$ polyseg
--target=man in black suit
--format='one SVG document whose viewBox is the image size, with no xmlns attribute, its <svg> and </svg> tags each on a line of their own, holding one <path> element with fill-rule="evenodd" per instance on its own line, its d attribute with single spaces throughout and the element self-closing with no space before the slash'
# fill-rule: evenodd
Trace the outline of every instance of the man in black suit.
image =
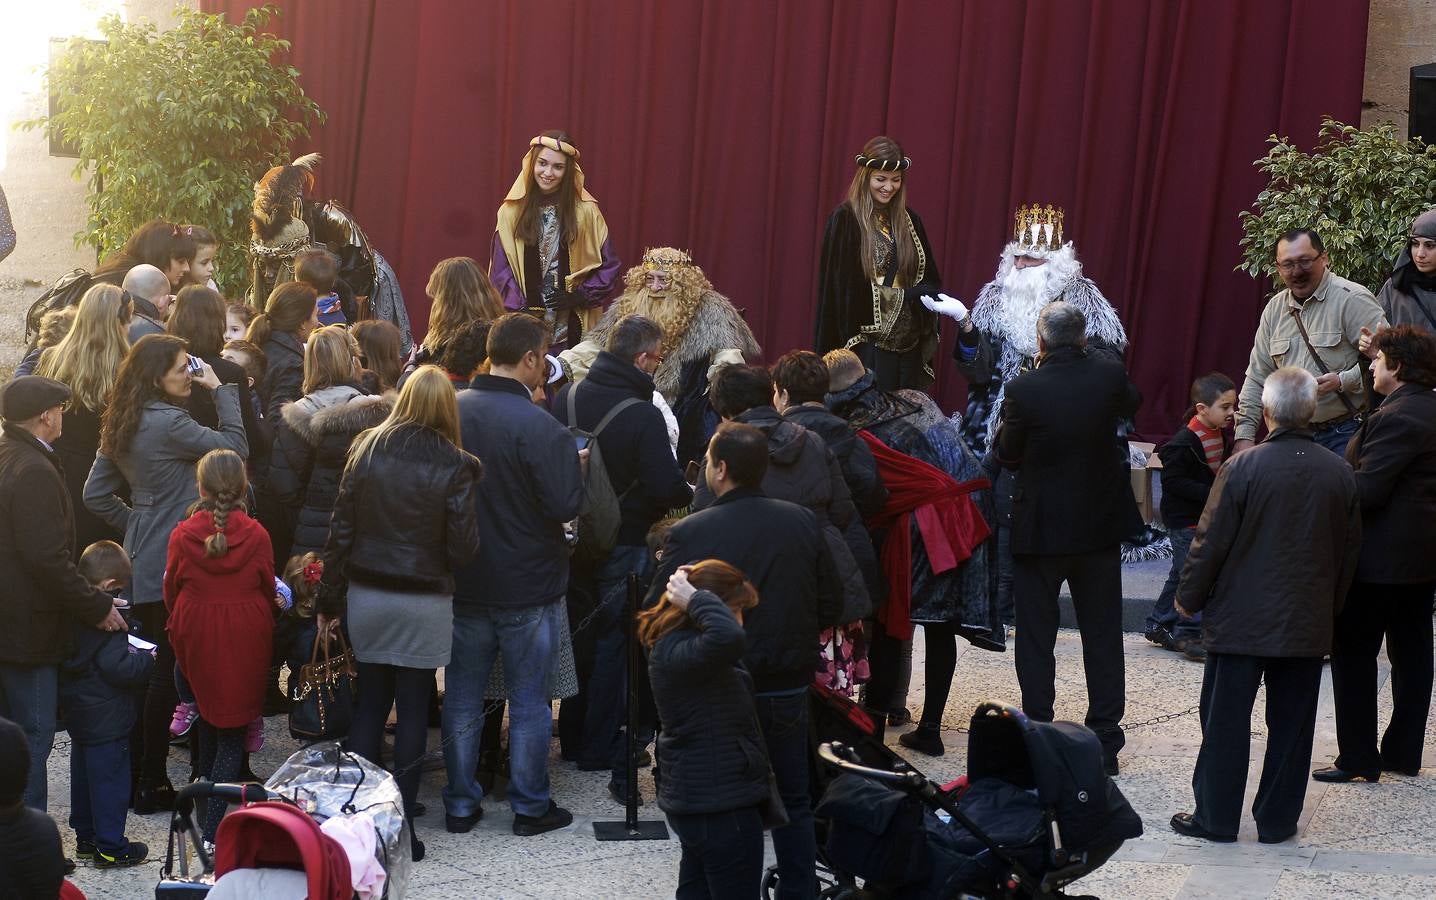
<svg viewBox="0 0 1436 900">
<path fill-rule="evenodd" d="M 717 499 L 707 508 L 682 519 L 669 532 L 646 605 L 656 602 L 677 567 L 716 558 L 738 567 L 757 588 L 761 602 L 743 615 L 746 640 L 745 663 L 753 679 L 760 723 L 768 746 L 770 761 L 790 822 L 772 832 L 784 897 L 812 897 L 816 894 L 815 863 L 816 845 L 808 781 L 807 689 L 818 665 L 820 629 L 837 621 L 842 605 L 843 590 L 814 513 L 803 506 L 765 496 L 760 488 L 769 461 L 767 436 L 751 425 L 725 421 L 714 434 L 707 449 L 705 470 L 708 485 Z"/>
<path fill-rule="evenodd" d="M 1140 529 L 1142 523 L 1132 494 L 1126 454 L 1117 438 L 1119 423 L 1136 413 L 1142 398 L 1119 361 L 1086 352 L 1086 319 L 1078 308 L 1058 300 L 1044 307 L 1038 318 L 1036 367 L 1007 385 L 996 447 L 1001 464 L 1016 471 L 1012 539 L 1016 617 L 1015 659 L 1025 713 L 1036 721 L 1052 721 L 1055 692 L 1055 640 L 1059 622 L 1058 595 L 1063 581 L 1069 584 L 1081 636 L 1089 702 L 1086 723 L 1101 739 L 1108 774 L 1117 774 L 1117 755 L 1125 741 L 1120 725 L 1125 703 L 1125 679 L 1121 622 L 1120 542 Z"/>
</svg>

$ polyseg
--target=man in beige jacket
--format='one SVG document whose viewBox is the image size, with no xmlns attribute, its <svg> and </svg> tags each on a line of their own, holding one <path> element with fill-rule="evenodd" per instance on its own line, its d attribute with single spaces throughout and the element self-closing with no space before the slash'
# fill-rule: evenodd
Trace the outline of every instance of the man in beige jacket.
<svg viewBox="0 0 1436 900">
<path fill-rule="evenodd" d="M 1318 233 L 1304 227 L 1284 233 L 1275 244 L 1275 262 L 1286 288 L 1271 298 L 1262 313 L 1240 393 L 1234 454 L 1253 447 L 1262 417 L 1262 390 L 1267 377 L 1283 366 L 1297 366 L 1310 372 L 1317 380 L 1318 400 L 1310 426 L 1318 443 L 1341 455 L 1369 405 L 1363 378 L 1365 361 L 1357 346 L 1364 328 L 1376 333 L 1388 325 L 1381 309 L 1367 288 L 1329 272 L 1327 255 Z"/>
</svg>

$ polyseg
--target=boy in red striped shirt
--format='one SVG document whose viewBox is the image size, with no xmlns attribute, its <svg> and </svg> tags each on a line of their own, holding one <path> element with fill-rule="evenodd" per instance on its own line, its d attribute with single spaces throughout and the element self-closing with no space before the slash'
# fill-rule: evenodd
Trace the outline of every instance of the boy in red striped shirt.
<svg viewBox="0 0 1436 900">
<path fill-rule="evenodd" d="M 1192 405 L 1186 415 L 1186 423 L 1158 452 L 1162 460 L 1161 481 L 1162 488 L 1161 513 L 1173 547 L 1172 566 L 1163 589 L 1147 619 L 1145 637 L 1155 644 L 1180 653 L 1193 661 L 1204 661 L 1206 655 L 1201 643 L 1200 617 L 1185 620 L 1176 613 L 1173 602 L 1189 547 L 1218 469 L 1230 454 L 1232 442 L 1229 431 L 1234 426 L 1237 397 L 1235 384 L 1224 374 L 1213 372 L 1195 379 L 1190 394 Z"/>
</svg>

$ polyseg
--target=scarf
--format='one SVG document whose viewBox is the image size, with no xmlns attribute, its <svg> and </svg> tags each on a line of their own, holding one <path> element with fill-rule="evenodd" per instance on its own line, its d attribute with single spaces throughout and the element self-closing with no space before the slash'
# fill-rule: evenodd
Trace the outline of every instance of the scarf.
<svg viewBox="0 0 1436 900">
<path fill-rule="evenodd" d="M 608 228 L 595 199 L 584 187 L 584 174 L 575 157 L 570 157 L 578 200 L 576 204 L 577 228 L 575 238 L 567 248 L 569 255 L 569 274 L 564 288 L 571 293 L 603 263 L 602 249 L 609 236 Z M 526 296 L 524 256 L 526 245 L 517 235 L 516 230 L 523 200 L 532 181 L 531 153 L 526 152 L 517 178 L 498 210 L 496 233 L 520 292 Z M 602 310 L 583 310 L 581 314 L 584 329 L 588 330 L 597 320 Z"/>
<path fill-rule="evenodd" d="M 974 551 L 990 534 L 989 526 L 969 494 L 991 487 L 985 478 L 959 483 L 937 468 L 891 448 L 863 429 L 857 434 L 868 444 L 890 497 L 882 510 L 865 521 L 870 529 L 888 529 L 880 554 L 880 562 L 889 584 L 888 596 L 878 611 L 878 618 L 888 635 L 903 641 L 913 636 L 911 617 L 912 585 L 912 525 L 914 517 L 934 575 L 950 571 L 968 559 Z"/>
<path fill-rule="evenodd" d="M 1391 279 L 1393 285 L 1399 292 L 1414 296 L 1413 288 L 1418 288 L 1430 292 L 1436 292 L 1436 273 L 1429 274 L 1421 273 L 1412 260 L 1409 243 L 1400 252 Z M 1426 212 L 1417 217 L 1410 230 L 1410 235 L 1436 240 L 1436 208 Z"/>
</svg>

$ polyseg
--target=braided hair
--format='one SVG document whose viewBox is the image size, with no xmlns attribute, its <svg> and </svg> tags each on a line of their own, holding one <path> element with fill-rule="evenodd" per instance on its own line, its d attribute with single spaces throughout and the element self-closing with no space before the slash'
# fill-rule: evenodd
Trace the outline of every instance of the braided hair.
<svg viewBox="0 0 1436 900">
<path fill-rule="evenodd" d="M 226 554 L 228 546 L 225 530 L 229 514 L 236 509 L 244 510 L 247 481 L 244 461 L 236 452 L 226 449 L 218 449 L 209 452 L 198 461 L 197 478 L 201 499 L 194 505 L 193 510 L 208 510 L 211 514 L 215 530 L 205 541 L 206 557 L 216 558 Z"/>
</svg>

